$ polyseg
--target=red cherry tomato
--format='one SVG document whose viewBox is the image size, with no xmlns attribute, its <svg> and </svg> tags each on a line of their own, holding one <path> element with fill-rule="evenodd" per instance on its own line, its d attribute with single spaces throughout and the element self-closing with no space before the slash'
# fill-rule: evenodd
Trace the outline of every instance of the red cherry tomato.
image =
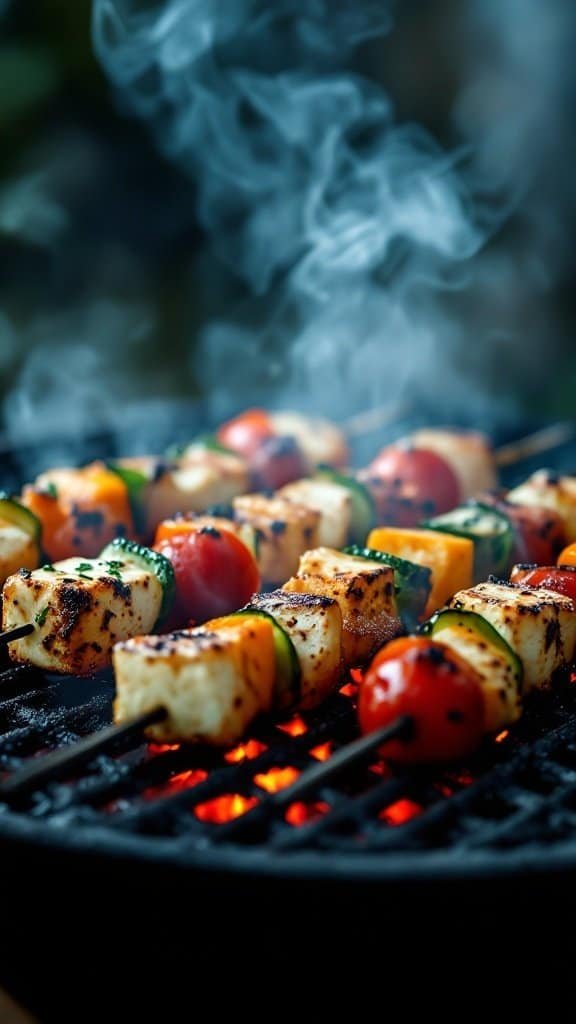
<svg viewBox="0 0 576 1024">
<path fill-rule="evenodd" d="M 459 504 L 461 493 L 459 482 L 452 468 L 443 458 L 433 451 L 412 447 L 390 446 L 383 449 L 369 467 L 370 475 L 388 483 L 394 492 L 406 499 L 411 499 L 419 503 L 430 502 L 428 513 L 442 513 L 454 508 Z"/>
<path fill-rule="evenodd" d="M 540 587 L 560 593 L 576 601 L 576 566 L 547 566 L 515 565 L 512 571 L 510 579 L 512 583 L 521 584 L 528 587 Z"/>
<path fill-rule="evenodd" d="M 308 469 L 307 463 L 298 444 L 294 438 L 280 436 L 264 440 L 259 448 L 255 451 L 250 460 L 250 466 L 253 486 L 257 489 L 264 489 L 275 490 L 290 482 L 306 476 Z"/>
<path fill-rule="evenodd" d="M 228 614 L 240 608 L 260 587 L 260 578 L 258 568 L 254 558 L 244 544 L 230 532 L 207 527 L 196 531 L 188 532 L 163 539 L 155 545 L 155 549 L 164 555 L 172 562 L 176 579 L 176 599 L 170 625 L 181 625 L 191 620 L 198 622 Z"/>
<path fill-rule="evenodd" d="M 553 510 L 535 506 L 517 505 L 496 496 L 490 495 L 486 497 L 486 502 L 505 514 L 511 522 L 514 529 L 515 542 L 512 554 L 512 562 L 533 563 L 541 565 L 549 565 L 555 562 L 558 555 L 565 543 L 565 534 L 563 522 L 560 516 Z"/>
<path fill-rule="evenodd" d="M 382 755 L 390 760 L 407 763 L 454 760 L 474 751 L 481 742 L 484 732 L 484 702 L 479 678 L 472 666 L 446 646 L 423 637 L 407 637 L 391 642 L 375 656 L 360 688 L 358 712 L 362 731 L 367 734 L 389 724 L 400 716 L 409 715 L 414 723 L 412 739 L 390 741 L 381 748 Z"/>
<path fill-rule="evenodd" d="M 250 409 L 221 426 L 217 433 L 217 437 L 221 444 L 247 458 L 252 456 L 264 440 L 276 436 L 271 419 L 265 411 L 260 409 Z"/>
</svg>

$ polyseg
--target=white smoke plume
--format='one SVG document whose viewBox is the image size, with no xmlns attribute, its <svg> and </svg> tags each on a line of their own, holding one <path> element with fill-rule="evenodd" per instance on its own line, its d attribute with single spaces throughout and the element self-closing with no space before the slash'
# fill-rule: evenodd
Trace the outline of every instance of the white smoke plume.
<svg viewBox="0 0 576 1024">
<path fill-rule="evenodd" d="M 460 267 L 476 253 L 487 235 L 454 163 L 420 127 L 395 124 L 391 102 L 379 86 L 346 70 L 346 60 L 357 44 L 391 28 L 388 4 L 337 0 L 287 0 L 216 3 L 211 0 L 171 0 L 146 11 L 129 0 L 95 0 L 93 26 L 96 51 L 126 107 L 150 122 L 160 146 L 193 176 L 198 188 L 198 215 L 218 256 L 248 283 L 255 295 L 266 296 L 267 314 L 257 326 L 240 326 L 234 320 L 208 325 L 196 349 L 196 369 L 214 399 L 216 413 L 266 393 L 333 412 L 389 400 L 425 387 L 433 365 L 444 359 L 444 379 L 449 384 L 452 349 L 458 344 L 458 330 L 438 308 L 437 289 L 461 285 Z"/>
</svg>

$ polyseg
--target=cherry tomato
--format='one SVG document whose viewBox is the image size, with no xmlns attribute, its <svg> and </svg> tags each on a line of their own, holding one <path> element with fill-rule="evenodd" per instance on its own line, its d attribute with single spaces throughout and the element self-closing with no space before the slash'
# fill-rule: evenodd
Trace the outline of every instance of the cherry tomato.
<svg viewBox="0 0 576 1024">
<path fill-rule="evenodd" d="M 252 456 L 264 440 L 276 436 L 272 421 L 266 412 L 260 409 L 252 409 L 246 411 L 223 425 L 217 432 L 217 438 L 221 444 L 247 458 Z"/>
<path fill-rule="evenodd" d="M 253 486 L 257 489 L 266 489 L 275 490 L 290 482 L 306 476 L 308 469 L 308 465 L 296 440 L 291 437 L 273 437 L 263 441 L 261 445 L 250 459 L 250 464 Z"/>
<path fill-rule="evenodd" d="M 361 685 L 358 709 L 361 729 L 366 734 L 394 722 L 400 716 L 409 715 L 413 722 L 413 737 L 405 741 L 390 741 L 381 748 L 382 755 L 390 760 L 407 763 L 453 760 L 473 752 L 481 742 L 484 732 L 484 702 L 480 681 L 473 667 L 446 646 L 423 637 L 406 637 L 392 642 L 380 651 L 373 660 Z"/>
<path fill-rule="evenodd" d="M 398 446 L 384 447 L 369 467 L 370 475 L 388 483 L 399 496 L 419 502 L 430 502 L 431 506 L 428 510 L 428 514 L 445 512 L 457 507 L 461 497 L 461 491 L 458 479 L 450 465 L 437 453 L 421 448 Z"/>
<path fill-rule="evenodd" d="M 513 562 L 549 565 L 554 562 L 565 541 L 565 533 L 562 519 L 555 511 L 543 507 L 515 504 L 497 496 L 489 495 L 483 501 L 505 514 L 514 528 L 515 542 L 511 557 Z"/>
<path fill-rule="evenodd" d="M 565 565 L 551 566 L 515 565 L 512 571 L 510 579 L 512 583 L 521 584 L 528 587 L 540 587 L 560 593 L 576 601 L 576 566 Z"/>
<path fill-rule="evenodd" d="M 558 565 L 567 566 L 576 566 L 576 543 L 571 543 L 561 551 L 557 561 Z"/>
<path fill-rule="evenodd" d="M 180 625 L 189 621 L 200 622 L 227 614 L 240 608 L 260 587 L 260 578 L 258 568 L 254 558 L 245 545 L 231 533 L 207 527 L 198 530 L 166 538 L 155 544 L 155 549 L 167 557 L 172 563 L 175 572 L 177 592 L 175 606 L 169 625 Z"/>
</svg>

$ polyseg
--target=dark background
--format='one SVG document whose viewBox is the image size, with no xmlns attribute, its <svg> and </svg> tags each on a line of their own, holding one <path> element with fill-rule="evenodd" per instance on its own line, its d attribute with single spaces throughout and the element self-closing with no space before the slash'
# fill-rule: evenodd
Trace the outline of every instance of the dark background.
<svg viewBox="0 0 576 1024">
<path fill-rule="evenodd" d="M 122 108 L 92 49 L 89 0 L 28 0 L 24 3 L 0 1 L 0 418 L 11 440 L 40 429 L 85 429 L 120 415 L 133 404 L 167 398 L 192 399 L 213 386 L 194 361 L 201 329 L 216 318 L 260 324 L 274 297 L 267 292 L 254 303 L 246 280 L 222 263 L 197 219 L 195 174 L 188 174 L 160 155 L 146 126 Z M 442 411 L 457 414 L 479 395 L 478 415 L 491 408 L 497 416 L 533 414 L 570 418 L 576 357 L 573 346 L 575 264 L 573 238 L 575 222 L 573 28 L 576 19 L 572 2 L 524 0 L 407 0 L 391 5 L 396 26 L 387 36 L 365 42 L 344 63 L 384 87 L 394 102 L 397 120 L 423 124 L 447 150 L 466 145 L 465 170 L 477 194 L 488 193 L 495 225 L 458 286 L 446 294 L 443 307 L 458 325 L 458 343 L 445 351 L 439 338 L 438 378 L 415 381 L 414 389 Z M 282 403 L 282 393 L 263 371 L 250 398 Z M 242 376 L 236 389 L 229 382 L 214 411 L 218 414 L 243 404 Z M 260 367 L 286 347 L 286 333 L 257 354 Z M 368 397 L 354 395 L 344 413 L 376 401 L 374 388 Z M 457 383 L 443 386 L 442 367 L 459 365 Z M 382 379 L 382 402 L 394 399 L 394 379 Z M 410 361 L 418 362 L 417 342 Z"/>
</svg>

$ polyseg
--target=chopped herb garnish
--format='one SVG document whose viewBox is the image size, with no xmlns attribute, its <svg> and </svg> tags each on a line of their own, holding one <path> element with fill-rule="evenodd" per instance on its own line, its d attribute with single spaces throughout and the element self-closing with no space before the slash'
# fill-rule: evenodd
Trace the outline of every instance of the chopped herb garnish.
<svg viewBox="0 0 576 1024">
<path fill-rule="evenodd" d="M 111 560 L 106 563 L 110 569 L 118 570 L 122 570 L 126 564 L 124 562 L 120 561 Z"/>
<path fill-rule="evenodd" d="M 58 493 L 56 485 L 52 482 L 48 482 L 42 487 L 42 492 L 48 496 L 54 499 L 58 499 Z"/>
<path fill-rule="evenodd" d="M 43 571 L 50 572 L 55 572 L 56 570 L 53 564 L 49 563 L 42 566 Z"/>
<path fill-rule="evenodd" d="M 35 623 L 40 627 L 44 626 L 49 610 L 49 606 L 45 606 L 41 611 L 37 613 L 34 619 Z"/>
<path fill-rule="evenodd" d="M 76 565 L 75 569 L 78 573 L 83 574 L 92 570 L 92 564 L 87 562 L 83 562 Z"/>
</svg>

